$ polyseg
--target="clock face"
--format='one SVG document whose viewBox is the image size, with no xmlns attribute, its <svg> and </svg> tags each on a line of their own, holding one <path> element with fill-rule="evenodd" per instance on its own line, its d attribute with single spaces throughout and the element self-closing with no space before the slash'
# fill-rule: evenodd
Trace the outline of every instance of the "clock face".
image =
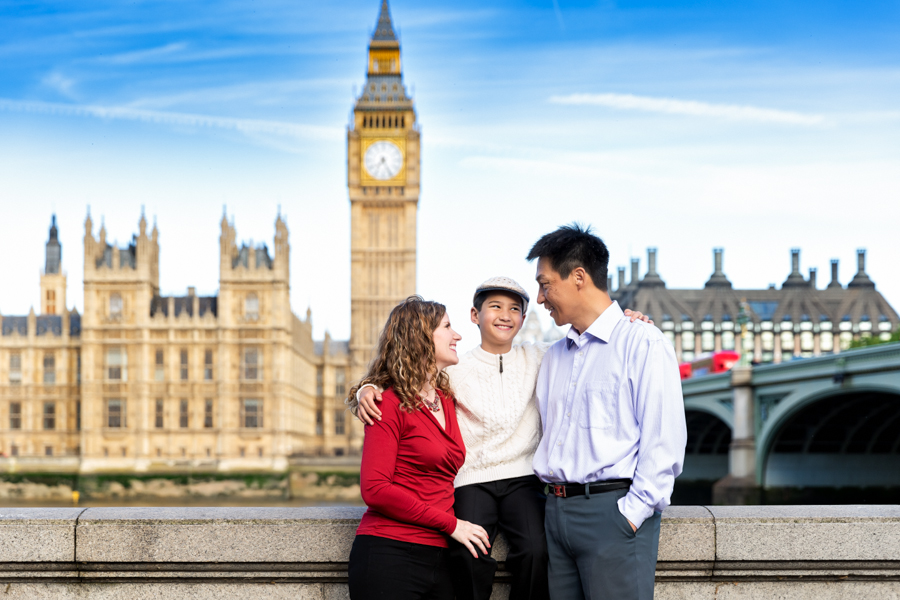
<svg viewBox="0 0 900 600">
<path fill-rule="evenodd" d="M 393 178 L 398 175 L 403 164 L 403 156 L 399 147 L 391 141 L 379 141 L 370 145 L 367 149 L 364 156 L 364 165 L 368 174 L 375 179 L 380 180 L 388 180 Z"/>
</svg>

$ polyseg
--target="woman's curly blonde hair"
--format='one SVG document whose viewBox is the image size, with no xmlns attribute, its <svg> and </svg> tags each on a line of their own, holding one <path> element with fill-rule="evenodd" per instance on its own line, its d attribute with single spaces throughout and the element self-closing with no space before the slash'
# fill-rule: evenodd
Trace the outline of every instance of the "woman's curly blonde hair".
<svg viewBox="0 0 900 600">
<path fill-rule="evenodd" d="M 429 383 L 449 397 L 453 396 L 448 375 L 437 368 L 433 335 L 446 313 L 446 307 L 438 302 L 428 301 L 417 295 L 409 297 L 392 309 L 378 342 L 376 354 L 365 377 L 350 389 L 346 402 L 353 414 L 357 414 L 358 403 L 356 397 L 357 390 L 364 384 L 373 384 L 383 389 L 392 388 L 400 400 L 400 407 L 411 414 L 423 404 L 418 392 Z"/>
</svg>

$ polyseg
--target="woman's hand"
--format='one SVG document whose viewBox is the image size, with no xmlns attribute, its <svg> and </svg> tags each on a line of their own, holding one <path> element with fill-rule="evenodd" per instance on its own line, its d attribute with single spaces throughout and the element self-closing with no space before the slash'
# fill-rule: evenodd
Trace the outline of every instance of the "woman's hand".
<svg viewBox="0 0 900 600">
<path fill-rule="evenodd" d="M 463 520 L 457 519 L 457 526 L 451 537 L 458 542 L 464 545 L 476 559 L 480 557 L 475 550 L 476 546 L 483 554 L 487 555 L 490 547 L 489 538 L 485 530 L 480 526 Z"/>
<path fill-rule="evenodd" d="M 364 423 L 368 425 L 374 424 L 374 419 L 380 421 L 382 414 L 376 403 L 382 401 L 382 389 L 368 386 L 358 392 L 359 404 L 357 410 L 357 418 Z"/>
<path fill-rule="evenodd" d="M 633 322 L 637 320 L 641 320 L 646 323 L 650 324 L 654 324 L 654 321 L 639 311 L 634 311 L 630 309 L 626 309 L 623 311 L 625 316 L 629 316 L 631 317 L 630 321 Z"/>
</svg>

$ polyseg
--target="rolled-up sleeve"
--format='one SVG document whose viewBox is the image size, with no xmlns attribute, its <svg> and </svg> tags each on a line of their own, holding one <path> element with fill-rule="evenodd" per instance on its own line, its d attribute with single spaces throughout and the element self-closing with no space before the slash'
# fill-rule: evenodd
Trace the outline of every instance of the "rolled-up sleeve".
<svg viewBox="0 0 900 600">
<path fill-rule="evenodd" d="M 683 398 L 677 361 L 672 346 L 664 339 L 644 338 L 634 349 L 629 361 L 629 383 L 633 390 L 634 413 L 640 432 L 637 460 L 632 486 L 629 491 L 618 503 L 620 512 L 637 528 L 656 511 L 661 512 L 669 505 L 675 479 L 682 471 L 687 436 Z"/>
</svg>

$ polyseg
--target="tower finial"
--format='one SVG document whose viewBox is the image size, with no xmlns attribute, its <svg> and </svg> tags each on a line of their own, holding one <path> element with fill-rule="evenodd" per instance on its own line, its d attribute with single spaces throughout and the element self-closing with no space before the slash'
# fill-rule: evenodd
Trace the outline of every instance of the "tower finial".
<svg viewBox="0 0 900 600">
<path fill-rule="evenodd" d="M 58 239 L 58 231 L 55 214 L 53 214 L 51 224 L 49 231 L 49 238 L 46 245 L 45 260 L 45 274 L 57 274 L 60 272 L 61 256 L 61 246 Z"/>
<path fill-rule="evenodd" d="M 387 0 L 382 0 L 381 8 L 375 32 L 372 37 L 372 41 L 398 41 L 395 33 L 393 27 Z"/>
</svg>

